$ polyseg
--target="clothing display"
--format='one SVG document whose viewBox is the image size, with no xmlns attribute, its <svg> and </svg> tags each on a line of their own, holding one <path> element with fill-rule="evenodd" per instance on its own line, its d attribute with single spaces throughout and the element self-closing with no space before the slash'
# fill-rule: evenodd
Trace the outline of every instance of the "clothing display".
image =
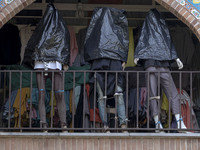
<svg viewBox="0 0 200 150">
<path fill-rule="evenodd" d="M 70 34 L 64 21 L 59 12 L 55 7 L 53 4 L 48 4 L 47 8 L 44 15 L 36 27 L 36 28 L 28 42 L 25 51 L 23 63 L 29 66 L 33 67 L 35 61 L 44 62 L 57 61 L 61 63 L 69 66 L 70 58 Z"/>
<path fill-rule="evenodd" d="M 104 72 L 91 73 L 90 82 L 92 84 L 97 83 L 97 90 L 99 114 L 102 122 L 104 126 L 108 126 L 107 114 L 106 109 L 106 101 L 107 97 L 114 96 L 117 104 L 116 108 L 120 126 L 126 124 L 125 105 L 123 97 L 123 74 L 118 72 L 116 79 L 116 75 L 115 71 L 122 71 L 122 63 L 127 61 L 129 44 L 128 26 L 128 22 L 123 10 L 118 9 L 114 8 L 109 8 L 105 7 L 103 8 L 95 8 L 91 19 L 89 27 L 88 27 L 84 45 L 84 56 L 85 60 L 91 64 L 91 70 L 104 71 L 102 70 L 113 71 L 115 72 L 109 72 L 106 77 Z M 92 99 L 95 100 L 96 98 Z"/>
<path fill-rule="evenodd" d="M 135 52 L 134 58 L 134 63 L 140 63 L 148 74 L 146 72 L 146 81 L 149 92 L 150 110 L 155 122 L 155 128 L 163 128 L 159 118 L 160 110 L 160 94 L 161 96 L 160 87 L 161 87 L 166 95 L 170 102 L 170 107 L 172 110 L 172 114 L 174 114 L 176 118 L 177 124 L 177 128 L 183 129 L 187 128 L 181 118 L 180 111 L 180 106 L 178 92 L 175 85 L 171 75 L 169 71 L 170 66 L 170 62 L 176 60 L 179 69 L 183 69 L 183 65 L 176 53 L 176 51 L 171 39 L 169 31 L 166 23 L 164 19 L 160 13 L 155 9 L 151 9 L 148 13 L 143 24 L 141 32 Z M 181 124 L 181 127 L 178 125 Z"/>
<path fill-rule="evenodd" d="M 126 130 L 129 132 L 153 132 L 177 132 L 182 131 L 178 125 L 183 123 L 187 127 L 182 128 L 196 132 L 200 124 L 200 43 L 198 39 L 191 29 L 180 23 L 172 24 L 168 16 L 171 12 L 160 12 L 156 9 L 150 9 L 149 12 L 134 12 L 130 10 L 106 7 L 97 7 L 92 11 L 81 10 L 82 5 L 77 5 L 77 10 L 68 14 L 68 8 L 59 10 L 55 7 L 59 4 L 48 1 L 46 12 L 33 10 L 33 14 L 37 12 L 38 16 L 33 17 L 32 19 L 24 24 L 19 23 L 17 19 L 23 18 L 23 11 L 21 17 L 15 17 L 18 24 L 6 23 L 0 30 L 0 62 L 2 72 L 0 78 L 1 89 L 0 98 L 2 101 L 2 127 L 15 128 L 30 128 L 31 132 L 35 130 L 30 126 L 42 131 L 46 128 L 52 132 L 56 131 L 52 128 L 63 128 L 57 131 L 81 132 L 120 132 Z M 108 0 L 99 1 L 95 0 L 90 0 L 87 2 L 73 2 L 71 3 L 100 4 L 127 4 L 140 5 L 143 1 L 135 1 L 129 2 L 126 0 L 122 1 Z M 182 61 L 184 68 L 180 67 L 177 60 Z M 121 128 L 125 124 L 125 129 L 121 130 L 112 128 Z M 64 127 L 73 129 L 63 129 Z M 74 14 L 76 19 L 73 18 Z"/>
</svg>

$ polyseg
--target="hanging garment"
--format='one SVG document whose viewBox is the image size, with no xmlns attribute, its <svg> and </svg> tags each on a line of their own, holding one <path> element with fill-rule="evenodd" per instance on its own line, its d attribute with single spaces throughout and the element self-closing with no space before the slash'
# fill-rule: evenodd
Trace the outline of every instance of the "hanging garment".
<svg viewBox="0 0 200 150">
<path fill-rule="evenodd" d="M 68 28 L 70 35 L 70 62 L 69 66 L 72 66 L 76 57 L 78 53 L 78 47 L 75 33 L 73 27 L 69 26 L 66 27 Z"/>
<path fill-rule="evenodd" d="M 23 88 L 20 90 L 19 88 L 17 94 L 15 101 L 13 105 L 14 112 L 15 122 L 15 127 L 19 127 L 19 123 L 20 124 L 23 123 L 23 119 L 27 116 L 24 116 L 26 112 L 26 107 L 27 99 L 30 98 L 30 88 Z M 19 116 L 21 116 L 21 123 L 19 121 Z M 21 108 L 21 113 L 20 111 Z"/>
<path fill-rule="evenodd" d="M 31 29 L 31 25 L 30 24 L 25 26 L 21 28 L 20 29 L 20 36 L 22 47 L 21 45 L 21 50 L 20 57 L 21 55 L 21 60 L 20 64 L 21 64 L 24 58 L 25 48 L 28 42 L 28 41 L 30 38 L 33 32 Z"/>
<path fill-rule="evenodd" d="M 18 90 L 15 90 L 11 92 L 10 105 L 10 119 L 14 118 L 14 114 L 13 105 L 15 101 L 17 94 Z M 8 119 L 9 115 L 9 98 L 7 98 L 5 103 L 3 107 L 3 119 L 4 119 L 8 120 L 9 118 Z"/>
<path fill-rule="evenodd" d="M 87 31 L 87 28 L 82 28 L 84 29 L 80 29 L 76 37 L 77 37 L 78 51 L 79 51 L 77 56 L 76 56 L 75 60 L 73 64 L 73 66 L 79 66 L 88 65 L 89 63 L 85 61 L 84 54 L 84 43 Z"/>
<path fill-rule="evenodd" d="M 185 68 L 186 66 L 189 70 L 192 65 L 192 61 L 193 57 L 192 57 L 195 51 L 195 46 L 192 39 L 192 34 L 190 30 L 185 28 L 177 27 L 172 27 L 170 31 L 172 40 L 174 44 L 177 54 L 182 62 Z"/>
<path fill-rule="evenodd" d="M 97 104 L 97 93 L 96 95 L 95 93 L 96 97 L 94 97 L 94 86 L 95 85 L 91 84 L 89 86 L 89 103 L 90 117 L 90 121 L 92 122 L 96 122 L 100 123 L 102 122 L 100 118 L 99 111 Z"/>
<path fill-rule="evenodd" d="M 20 63 L 21 59 L 20 60 L 21 43 L 19 33 L 18 27 L 12 24 L 8 23 L 7 22 L 0 30 L 0 65 L 10 65 Z"/>
<path fill-rule="evenodd" d="M 79 101 L 76 112 L 75 117 L 74 127 L 77 128 L 89 128 L 89 120 L 90 116 L 88 102 L 87 92 L 83 89 L 83 86 L 81 86 L 81 91 L 79 99 Z M 86 130 L 85 132 L 87 132 Z"/>
<path fill-rule="evenodd" d="M 195 114 L 193 110 L 192 103 L 193 103 L 186 91 L 184 90 L 181 91 L 181 95 L 180 92 L 180 91 L 178 88 L 178 92 L 181 100 L 181 115 L 183 119 L 184 123 L 185 124 L 187 128 L 192 128 L 196 129 L 200 128 L 198 126 L 197 120 Z M 161 109 L 165 111 L 167 116 L 166 118 L 167 120 L 163 121 L 166 123 L 163 126 L 167 128 L 170 126 L 168 126 L 169 124 L 169 118 L 168 120 L 169 116 L 168 117 L 169 113 L 169 103 L 167 98 L 165 94 L 163 92 L 163 97 L 162 102 Z M 170 118 L 172 119 L 172 113 L 169 114 L 171 114 Z M 170 122 L 172 121 L 171 119 Z"/>
<path fill-rule="evenodd" d="M 146 124 L 147 112 L 146 100 L 147 96 L 147 92 L 146 87 L 143 87 L 138 89 L 138 96 L 137 93 L 137 88 L 133 88 L 129 89 L 128 104 L 128 112 L 129 120 L 131 120 L 131 122 L 135 122 L 136 124 L 136 117 L 138 114 L 138 123 L 140 127 L 144 126 Z M 124 95 L 126 95 L 125 92 Z"/>
<path fill-rule="evenodd" d="M 38 88 L 32 88 L 31 96 L 32 98 L 33 99 L 29 98 L 27 99 L 27 103 L 29 106 L 30 108 L 31 101 L 32 99 L 32 108 L 33 106 L 36 110 L 37 118 L 37 120 L 40 120 L 39 112 L 38 108 L 39 102 L 39 93 Z M 46 113 L 49 113 L 51 109 L 51 108 L 49 104 L 50 100 L 51 100 L 50 95 L 50 93 L 51 92 L 47 91 L 45 93 L 45 105 Z"/>
<path fill-rule="evenodd" d="M 183 119 L 186 124 L 185 125 L 189 128 L 193 128 L 197 129 L 199 128 L 198 124 L 193 108 L 194 105 L 192 99 L 191 101 L 190 97 L 186 91 L 182 89 L 181 94 L 181 112 Z M 180 89 L 178 89 L 179 95 L 180 93 Z"/>
<path fill-rule="evenodd" d="M 137 65 L 134 63 L 134 43 L 133 32 L 133 28 L 131 27 L 128 28 L 129 34 L 129 46 L 128 57 L 126 65 L 126 67 L 132 67 Z"/>
</svg>

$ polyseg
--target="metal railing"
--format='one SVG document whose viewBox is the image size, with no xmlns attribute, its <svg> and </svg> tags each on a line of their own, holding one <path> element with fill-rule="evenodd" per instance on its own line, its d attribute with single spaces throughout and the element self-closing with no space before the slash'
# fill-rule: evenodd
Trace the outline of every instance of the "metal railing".
<svg viewBox="0 0 200 150">
<path fill-rule="evenodd" d="M 64 88 L 64 92 L 68 92 L 68 102 L 66 102 L 66 94 L 64 98 L 68 112 L 66 114 L 68 125 L 66 130 L 73 132 L 104 132 L 108 130 L 112 132 L 120 132 L 124 131 L 133 132 L 155 132 L 156 128 L 151 113 L 149 89 L 150 85 L 146 83 L 146 79 L 149 79 L 149 75 L 154 72 L 128 70 L 122 71 L 102 71 L 80 70 L 56 71 L 47 70 L 46 72 L 52 75 L 46 82 L 46 100 L 47 98 L 46 113 L 49 132 L 58 132 L 62 131 L 59 121 L 54 95 L 54 82 L 54 76 L 56 72 L 60 72 L 62 75 L 62 80 Z M 28 132 L 41 131 L 43 130 L 40 123 L 40 116 L 38 110 L 39 101 L 38 90 L 36 75 L 39 71 L 43 76 L 45 71 L 27 70 L 0 70 L 1 101 L 0 99 L 1 109 L 0 130 L 5 131 L 18 131 Z M 200 122 L 198 115 L 200 111 L 199 105 L 200 89 L 200 71 L 172 71 L 164 73 L 172 74 L 176 86 L 179 92 L 181 114 L 188 129 L 179 129 L 173 126 L 174 117 L 171 111 L 171 105 L 169 101 L 164 110 L 162 108 L 164 95 L 162 91 L 160 80 L 160 74 L 164 72 L 157 72 L 157 91 L 160 98 L 157 102 L 159 107 L 159 119 L 165 128 L 157 130 L 168 132 L 188 131 L 193 132 L 199 132 L 198 122 Z M 126 124 L 126 128 L 121 128 L 119 124 L 119 120 L 117 112 L 117 103 L 114 99 L 114 96 L 107 96 L 109 76 L 111 73 L 114 78 L 113 84 L 115 88 L 120 79 L 119 76 L 123 78 L 123 96 L 125 104 Z M 108 118 L 108 128 L 106 128 L 101 121 L 99 114 L 98 103 L 97 78 L 99 74 L 103 77 L 104 85 L 105 86 L 103 91 L 105 98 L 106 107 L 104 107 L 106 113 L 104 113 Z M 143 99 L 141 97 L 141 89 L 145 91 Z M 79 92 L 75 90 L 78 85 L 80 87 Z M 18 100 L 16 103 L 16 95 L 18 95 Z M 135 94 L 133 98 L 133 96 L 133 90 Z M 27 91 L 24 93 L 24 88 Z M 187 96 L 182 93 L 188 94 Z M 77 103 L 77 97 L 79 97 Z"/>
</svg>

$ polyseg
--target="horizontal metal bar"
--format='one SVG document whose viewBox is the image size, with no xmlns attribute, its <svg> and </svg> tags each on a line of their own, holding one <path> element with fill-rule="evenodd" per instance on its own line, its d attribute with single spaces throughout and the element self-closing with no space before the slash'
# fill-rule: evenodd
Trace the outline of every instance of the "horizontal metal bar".
<svg viewBox="0 0 200 150">
<path fill-rule="evenodd" d="M 90 17 L 80 17 L 82 18 L 77 17 L 73 16 L 75 17 L 69 17 L 63 16 L 64 19 L 87 19 L 85 20 L 89 19 L 88 20 L 92 18 Z M 15 16 L 15 18 L 42 18 L 42 16 Z M 146 18 L 126 18 L 129 20 L 143 20 Z M 180 19 L 174 18 L 167 18 L 166 20 L 174 21 L 178 21 Z"/>
<path fill-rule="evenodd" d="M 117 4 L 119 5 L 113 4 L 84 4 L 76 3 L 78 4 L 66 3 L 54 3 L 55 7 L 59 10 L 68 10 L 75 11 L 79 9 L 79 10 L 86 11 L 92 11 L 97 7 L 110 7 L 115 8 L 122 9 L 128 12 L 147 12 L 151 9 L 156 8 L 158 11 L 163 12 L 170 12 L 163 7 L 159 5 L 154 5 L 156 6 L 150 5 L 125 5 Z M 23 9 L 30 10 L 42 10 L 46 8 L 48 3 L 34 3 L 25 8 Z"/>
</svg>

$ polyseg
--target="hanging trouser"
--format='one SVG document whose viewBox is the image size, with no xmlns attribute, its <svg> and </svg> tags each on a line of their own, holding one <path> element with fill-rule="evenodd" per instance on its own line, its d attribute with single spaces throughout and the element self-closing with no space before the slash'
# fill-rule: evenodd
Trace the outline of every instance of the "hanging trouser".
<svg viewBox="0 0 200 150">
<path fill-rule="evenodd" d="M 62 73 L 58 72 L 55 72 L 54 75 L 54 91 L 55 95 L 56 103 L 58 109 L 59 119 L 60 117 L 61 126 L 65 126 L 66 124 L 66 105 L 64 99 L 64 91 Z M 45 84 L 47 79 L 50 78 L 52 81 L 52 73 L 48 73 L 48 75 L 46 76 L 43 74 L 42 76 L 42 72 L 37 72 L 37 81 L 39 92 L 39 106 L 40 120 L 41 124 L 46 124 L 46 119 L 45 102 Z"/>
<path fill-rule="evenodd" d="M 147 75 L 146 77 L 147 81 L 146 83 L 148 84 L 149 82 L 149 90 L 150 102 L 150 106 L 151 112 L 153 116 L 158 115 L 160 108 L 158 108 L 158 98 L 156 97 L 159 97 L 158 92 L 158 72 L 160 72 L 160 83 L 161 87 L 166 95 L 170 103 L 170 108 L 172 109 L 172 113 L 175 114 L 179 114 L 180 112 L 180 105 L 178 92 L 171 75 L 169 72 L 169 68 L 159 67 L 149 67 L 145 70 L 148 71 L 150 71 L 149 76 L 149 80 Z M 147 86 L 148 88 L 148 85 Z"/>
<path fill-rule="evenodd" d="M 115 96 L 116 94 L 115 99 L 117 102 L 117 112 L 120 124 L 121 127 L 121 125 L 126 123 L 125 106 L 124 100 L 123 97 L 122 88 L 119 86 L 117 86 L 117 91 L 116 89 L 117 93 L 116 91 Z M 97 82 L 97 86 L 98 100 L 98 105 L 100 117 L 102 121 L 104 124 L 105 125 L 109 124 L 107 122 L 107 112 L 105 112 L 106 108 L 105 104 L 105 100 L 108 98 L 105 96 L 103 96 L 103 93 L 101 88 L 99 84 L 99 82 Z"/>
</svg>

